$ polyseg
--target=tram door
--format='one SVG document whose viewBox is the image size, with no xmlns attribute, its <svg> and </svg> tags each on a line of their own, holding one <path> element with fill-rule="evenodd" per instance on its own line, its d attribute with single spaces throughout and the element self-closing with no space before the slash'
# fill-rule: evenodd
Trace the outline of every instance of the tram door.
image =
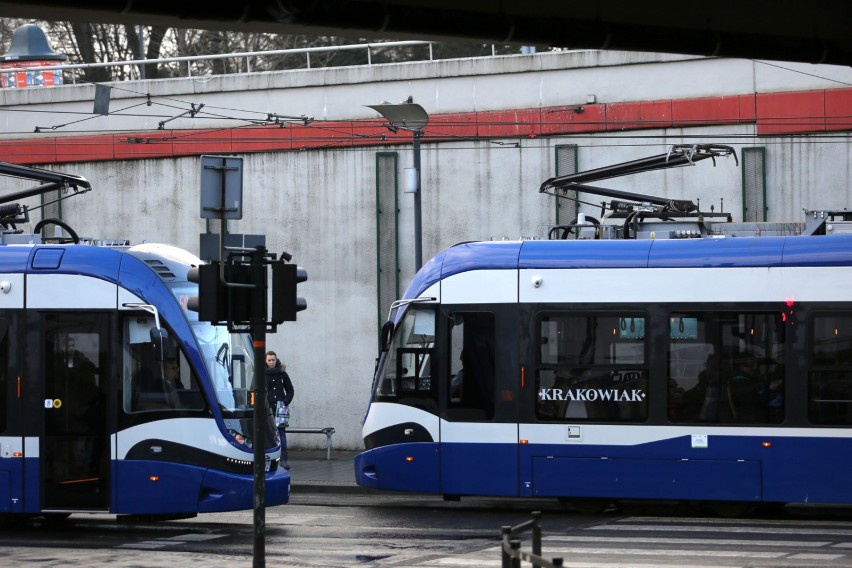
<svg viewBox="0 0 852 568">
<path fill-rule="evenodd" d="M 43 314 L 43 335 L 39 352 L 43 354 L 40 363 L 44 386 L 43 399 L 43 434 L 41 448 L 42 510 L 88 509 L 105 510 L 109 508 L 109 485 L 108 384 L 108 314 L 84 313 Z"/>
<path fill-rule="evenodd" d="M 441 429 L 441 484 L 443 494 L 481 494 L 516 495 L 518 491 L 517 423 L 498 420 L 498 395 L 497 380 L 499 356 L 496 339 L 496 320 L 494 312 L 457 309 L 446 313 L 448 367 L 442 405 L 446 419 Z"/>
</svg>

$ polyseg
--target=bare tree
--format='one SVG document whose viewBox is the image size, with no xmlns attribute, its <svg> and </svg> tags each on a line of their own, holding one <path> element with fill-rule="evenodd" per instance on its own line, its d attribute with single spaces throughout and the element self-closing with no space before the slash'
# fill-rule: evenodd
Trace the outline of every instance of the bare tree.
<svg viewBox="0 0 852 568">
<path fill-rule="evenodd" d="M 299 48 L 332 47 L 360 43 L 357 39 L 321 36 L 231 32 L 172 28 L 164 26 L 140 26 L 58 22 L 34 22 L 44 30 L 54 51 L 67 55 L 70 63 L 99 63 L 144 60 L 153 62 L 142 65 L 123 65 L 85 69 L 80 78 L 90 82 L 121 81 L 141 78 L 154 79 L 186 75 L 186 63 L 164 62 L 158 60 L 176 57 L 203 56 L 252 52 L 269 52 Z M 363 50 L 328 50 L 319 52 L 293 54 L 261 55 L 250 57 L 200 59 L 192 63 L 190 69 L 194 76 L 294 69 L 368 64 L 368 53 Z M 431 55 L 435 60 L 519 52 L 517 47 L 479 44 L 437 44 L 432 47 Z M 372 63 L 389 63 L 425 59 L 430 56 L 429 46 L 375 48 L 369 56 Z M 0 19 L 0 40 L 9 45 L 15 29 L 28 21 L 16 19 Z"/>
</svg>

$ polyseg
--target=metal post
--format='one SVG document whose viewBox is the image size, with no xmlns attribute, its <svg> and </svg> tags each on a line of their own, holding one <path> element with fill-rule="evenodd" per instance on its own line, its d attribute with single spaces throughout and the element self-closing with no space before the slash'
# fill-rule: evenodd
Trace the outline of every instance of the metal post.
<svg viewBox="0 0 852 568">
<path fill-rule="evenodd" d="M 138 47 L 139 59 L 142 60 L 146 59 L 145 47 L 144 44 L 144 26 L 140 25 L 137 27 L 138 43 Z M 146 72 L 145 63 L 139 65 L 139 70 L 140 80 L 146 80 Z"/>
<path fill-rule="evenodd" d="M 266 331 L 266 315 L 265 311 L 267 291 L 267 285 L 263 262 L 267 250 L 261 245 L 256 247 L 256 252 L 251 255 L 252 279 L 254 285 L 251 320 L 255 363 L 254 382 L 254 441 L 254 545 L 253 568 L 265 568 L 265 467 L 266 457 L 265 428 L 267 421 L 267 404 L 265 371 Z"/>
<path fill-rule="evenodd" d="M 541 540 L 542 536 L 540 524 L 541 512 L 539 511 L 533 511 L 531 515 L 533 519 L 532 536 L 532 553 L 537 556 L 541 557 Z M 539 568 L 538 564 L 534 562 L 533 564 L 534 568 Z"/>
<path fill-rule="evenodd" d="M 422 233 L 421 210 L 421 170 L 420 147 L 420 137 L 423 135 L 421 129 L 414 132 L 413 144 L 414 154 L 414 167 L 416 175 L 416 190 L 414 198 L 414 213 L 415 235 L 415 271 L 418 271 L 422 266 Z"/>
<path fill-rule="evenodd" d="M 512 568 L 520 568 L 521 564 L 520 553 L 521 541 L 517 539 L 512 539 L 514 540 L 510 540 L 510 546 L 512 550 L 512 559 L 511 564 Z"/>
<path fill-rule="evenodd" d="M 412 132 L 413 138 L 414 164 L 415 177 L 414 200 L 415 250 L 415 271 L 419 271 L 422 266 L 422 233 L 421 210 L 421 157 L 420 152 L 423 129 L 428 123 L 429 117 L 425 110 L 420 105 L 413 103 L 413 97 L 409 96 L 406 102 L 397 104 L 387 103 L 366 106 L 379 112 L 388 121 L 387 128 L 396 134 L 400 129 Z"/>
<path fill-rule="evenodd" d="M 511 526 L 501 526 L 502 533 L 501 550 L 501 568 L 511 568 L 511 557 L 505 549 L 505 544 L 511 534 Z"/>
</svg>

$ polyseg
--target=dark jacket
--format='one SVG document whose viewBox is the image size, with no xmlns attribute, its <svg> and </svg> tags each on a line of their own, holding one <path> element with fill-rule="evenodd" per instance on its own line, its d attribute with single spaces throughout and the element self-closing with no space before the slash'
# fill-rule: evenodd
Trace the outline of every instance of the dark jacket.
<svg viewBox="0 0 852 568">
<path fill-rule="evenodd" d="M 278 401 L 283 401 L 285 405 L 290 405 L 294 395 L 294 391 L 292 383 L 288 373 L 281 368 L 280 359 L 274 368 L 266 368 L 267 394 L 268 399 L 271 405 Z"/>
</svg>

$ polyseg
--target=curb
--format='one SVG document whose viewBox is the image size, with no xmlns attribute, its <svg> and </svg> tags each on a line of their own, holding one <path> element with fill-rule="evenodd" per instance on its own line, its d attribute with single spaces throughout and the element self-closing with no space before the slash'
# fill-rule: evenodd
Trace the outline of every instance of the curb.
<svg viewBox="0 0 852 568">
<path fill-rule="evenodd" d="M 337 484 L 329 482 L 302 482 L 300 483 L 291 483 L 291 494 L 346 494 L 350 495 L 355 494 L 376 494 L 381 492 L 376 490 L 359 486 L 355 484 Z"/>
</svg>

